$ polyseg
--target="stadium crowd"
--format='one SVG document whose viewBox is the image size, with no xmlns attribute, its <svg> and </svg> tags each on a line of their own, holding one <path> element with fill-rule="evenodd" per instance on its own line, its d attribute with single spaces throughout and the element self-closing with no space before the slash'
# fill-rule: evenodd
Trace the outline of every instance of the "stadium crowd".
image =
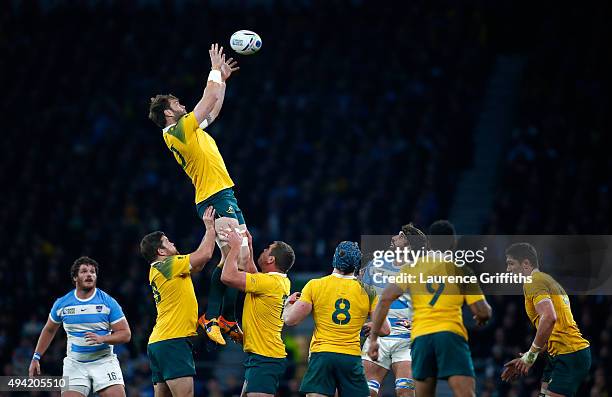
<svg viewBox="0 0 612 397">
<path fill-rule="evenodd" d="M 0 179 L 5 188 L 0 209 L 0 240 L 6 244 L 0 263 L 0 361 L 3 375 L 26 375 L 34 345 L 55 298 L 70 290 L 69 266 L 78 255 L 90 255 L 101 263 L 99 286 L 118 299 L 132 328 L 132 343 L 116 347 L 125 376 L 128 395 L 152 395 L 146 346 L 156 313 L 147 277 L 148 267 L 137 252 L 140 238 L 150 230 L 163 229 L 184 252 L 195 248 L 204 231 L 192 201 L 192 187 L 165 148 L 159 130 L 146 117 L 149 97 L 159 92 L 170 92 L 192 105 L 200 95 L 209 66 L 207 47 L 213 40 L 224 44 L 233 31 L 247 26 L 261 34 L 264 43 L 261 55 L 239 59 L 241 69 L 229 82 L 224 110 L 209 131 L 215 137 L 236 185 L 236 195 L 258 247 L 278 238 L 293 244 L 297 258 L 294 272 L 328 272 L 335 243 L 365 234 L 389 234 L 406 220 L 425 227 L 434 219 L 447 217 L 459 174 L 472 163 L 472 136 L 493 58 L 491 11 L 478 2 L 450 3 L 411 2 L 402 12 L 367 2 L 257 2 L 247 16 L 225 17 L 238 2 L 212 2 L 205 7 L 186 2 L 34 2 L 12 3 L 13 9 L 0 15 L 0 41 L 3 95 L 0 104 L 7 114 Z M 484 230 L 488 233 L 609 233 L 609 182 L 598 175 L 611 168 L 602 143 L 607 121 L 601 83 L 604 68 L 594 58 L 605 50 L 596 39 L 604 25 L 595 19 L 590 32 L 568 38 L 569 48 L 552 45 L 563 30 L 565 15 L 551 15 L 530 52 L 516 130 L 507 148 L 494 211 Z M 480 396 L 527 396 L 539 388 L 535 374 L 512 386 L 498 381 L 502 365 L 528 344 L 533 331 L 517 297 L 491 297 L 495 320 L 484 330 L 470 330 Z M 593 373 L 582 395 L 606 396 L 610 387 L 611 298 L 598 296 L 572 298 L 574 316 L 593 348 Z M 307 339 L 287 334 L 290 356 L 294 359 L 282 394 L 295 396 L 307 354 Z M 240 393 L 242 379 L 216 379 L 201 370 L 196 383 L 196 395 L 228 396 Z M 46 374 L 59 374 L 66 344 L 60 332 L 41 363 Z M 205 311 L 210 265 L 204 274 L 193 277 L 201 311 Z M 204 366 L 218 365 L 218 353 L 200 350 L 196 358 Z M 198 24 L 184 23 L 198 14 Z"/>
</svg>

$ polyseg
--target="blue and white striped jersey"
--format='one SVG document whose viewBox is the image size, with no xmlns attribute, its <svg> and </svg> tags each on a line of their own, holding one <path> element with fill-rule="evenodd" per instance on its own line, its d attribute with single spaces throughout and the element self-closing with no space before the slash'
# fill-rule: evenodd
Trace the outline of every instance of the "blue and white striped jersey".
<svg viewBox="0 0 612 397">
<path fill-rule="evenodd" d="M 67 335 L 67 356 L 81 362 L 91 362 L 113 354 L 113 345 L 105 344 L 88 345 L 84 337 L 86 332 L 93 332 L 99 335 L 106 335 L 111 333 L 111 325 L 125 318 L 122 309 L 115 299 L 100 289 L 95 289 L 94 294 L 86 300 L 82 300 L 76 297 L 76 289 L 55 301 L 50 313 L 50 320 L 57 324 L 62 323 Z"/>
<path fill-rule="evenodd" d="M 406 322 L 410 322 L 412 318 L 412 302 L 409 294 L 405 294 L 392 302 L 387 317 L 391 326 L 391 333 L 384 337 L 393 338 L 410 339 L 410 330 L 401 324 Z M 373 286 L 379 296 L 387 285 L 382 275 L 393 276 L 398 274 L 402 266 L 397 266 L 392 262 L 384 261 L 383 265 L 378 267 L 369 262 L 364 270 L 362 277 L 362 282 L 367 285 Z"/>
</svg>

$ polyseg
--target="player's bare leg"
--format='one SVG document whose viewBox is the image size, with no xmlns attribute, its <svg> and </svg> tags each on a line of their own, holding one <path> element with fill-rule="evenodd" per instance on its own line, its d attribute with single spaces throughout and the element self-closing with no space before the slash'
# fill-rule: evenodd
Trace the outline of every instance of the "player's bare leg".
<svg viewBox="0 0 612 397">
<path fill-rule="evenodd" d="M 162 382 L 163 383 L 156 383 L 154 386 L 154 397 L 172 397 L 172 394 L 167 384 Z"/>
<path fill-rule="evenodd" d="M 116 384 L 118 385 L 112 385 L 108 387 L 98 391 L 97 394 L 101 397 L 124 397 L 126 396 L 125 387 L 122 385 Z"/>
<path fill-rule="evenodd" d="M 547 396 L 554 397 L 566 397 L 565 395 L 559 394 L 548 390 L 548 382 L 542 382 L 540 392 L 538 396 L 544 396 L 549 397 Z"/>
<path fill-rule="evenodd" d="M 182 377 L 174 379 L 170 380 L 167 380 L 166 383 L 171 392 L 173 397 L 190 397 L 194 396 L 194 384 L 193 377 Z"/>
<path fill-rule="evenodd" d="M 415 384 L 412 378 L 411 361 L 399 361 L 392 364 L 392 370 L 395 376 L 396 396 L 399 397 L 415 397 Z"/>
<path fill-rule="evenodd" d="M 363 366 L 371 397 L 377 397 L 379 393 L 380 388 L 386 375 L 388 371 L 387 369 L 373 362 L 366 360 L 362 360 Z"/>
<path fill-rule="evenodd" d="M 448 378 L 448 383 L 455 397 L 475 397 L 475 380 L 473 377 L 460 375 L 456 375 Z"/>
<path fill-rule="evenodd" d="M 437 379 L 433 377 L 431 377 L 421 381 L 417 380 L 416 383 L 416 395 L 420 397 L 435 397 L 435 393 L 436 389 Z"/>
</svg>

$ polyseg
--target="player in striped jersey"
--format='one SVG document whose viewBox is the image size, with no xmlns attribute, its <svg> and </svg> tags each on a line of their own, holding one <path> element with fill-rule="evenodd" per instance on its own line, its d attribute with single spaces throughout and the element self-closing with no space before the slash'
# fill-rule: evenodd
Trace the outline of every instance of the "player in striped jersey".
<svg viewBox="0 0 612 397">
<path fill-rule="evenodd" d="M 41 333 L 29 369 L 29 376 L 40 375 L 40 361 L 62 323 L 67 335 L 67 355 L 64 360 L 63 369 L 63 376 L 68 378 L 68 390 L 61 395 L 65 397 L 73 397 L 88 396 L 91 390 L 103 397 L 112 397 L 125 396 L 123 377 L 119 362 L 113 351 L 113 345 L 130 342 L 131 334 L 129 325 L 121 308 L 115 299 L 96 287 L 99 266 L 96 261 L 88 257 L 80 257 L 71 266 L 71 275 L 76 288 L 55 301 L 46 324 Z"/>
<path fill-rule="evenodd" d="M 405 277 L 403 282 L 387 285 L 374 314 L 368 354 L 372 359 L 378 359 L 379 347 L 377 331 L 383 322 L 393 301 L 407 292 L 411 294 L 413 305 L 413 316 L 411 334 L 412 341 L 411 346 L 413 376 L 416 382 L 416 395 L 420 397 L 432 397 L 436 395 L 437 379 L 447 379 L 455 397 L 475 397 L 475 376 L 471 354 L 467 341 L 468 337 L 467 331 L 463 323 L 462 308 L 464 304 L 468 305 L 478 325 L 485 324 L 491 316 L 491 310 L 477 282 L 461 284 L 452 282 L 435 284 L 417 281 L 411 282 Z M 430 250 L 425 257 L 418 260 L 413 264 L 403 266 L 401 272 L 406 276 L 415 276 L 416 281 L 420 279 L 419 272 L 425 280 L 430 276 L 468 276 L 474 273 L 466 267 L 460 267 L 434 253 L 455 250 L 456 240 L 454 227 L 449 221 L 441 220 L 433 223 L 429 228 L 428 245 Z"/>
<path fill-rule="evenodd" d="M 415 385 L 412 376 L 410 342 L 410 325 L 412 317 L 412 301 L 409 294 L 404 294 L 391 303 L 387 318 L 391 326 L 391 333 L 387 336 L 381 337 L 379 341 L 380 347 L 378 360 L 374 361 L 366 354 L 370 346 L 368 338 L 362 348 L 362 358 L 371 397 L 375 397 L 379 394 L 380 388 L 387 373 L 392 370 L 395 377 L 396 396 L 401 397 L 410 397 L 414 396 Z M 397 263 L 393 261 L 384 261 L 381 266 L 375 266 L 372 261 L 363 270 L 361 278 L 365 285 L 369 285 L 376 289 L 377 293 L 381 294 L 387 284 L 380 282 L 382 275 L 393 276 L 398 274 L 401 268 L 405 263 Z M 390 249 L 403 248 L 418 250 L 423 249 L 427 243 L 424 233 L 410 223 L 402 226 L 400 232 L 391 238 Z"/>
<path fill-rule="evenodd" d="M 515 243 L 506 250 L 507 271 L 532 277 L 532 283 L 524 283 L 525 307 L 528 317 L 537 329 L 533 342 L 528 351 L 518 358 L 507 363 L 501 377 L 508 382 L 520 375 L 526 375 L 542 350 L 548 353 L 547 362 L 542 378 L 540 396 L 551 396 L 558 397 L 575 396 L 579 387 L 588 375 L 591 364 L 590 344 L 582 335 L 572 315 L 569 299 L 564 289 L 549 275 L 539 270 L 537 252 L 533 246 L 527 243 Z"/>
</svg>

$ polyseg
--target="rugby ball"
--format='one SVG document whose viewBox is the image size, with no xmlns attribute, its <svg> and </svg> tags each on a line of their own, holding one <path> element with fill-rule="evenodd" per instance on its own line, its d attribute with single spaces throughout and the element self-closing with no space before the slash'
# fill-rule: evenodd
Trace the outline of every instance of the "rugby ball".
<svg viewBox="0 0 612 397">
<path fill-rule="evenodd" d="M 233 33 L 230 39 L 230 45 L 233 50 L 240 54 L 244 55 L 248 55 L 253 54 L 257 52 L 261 49 L 262 43 L 260 36 L 256 33 L 252 31 L 246 30 L 240 30 L 234 33 Z"/>
</svg>

